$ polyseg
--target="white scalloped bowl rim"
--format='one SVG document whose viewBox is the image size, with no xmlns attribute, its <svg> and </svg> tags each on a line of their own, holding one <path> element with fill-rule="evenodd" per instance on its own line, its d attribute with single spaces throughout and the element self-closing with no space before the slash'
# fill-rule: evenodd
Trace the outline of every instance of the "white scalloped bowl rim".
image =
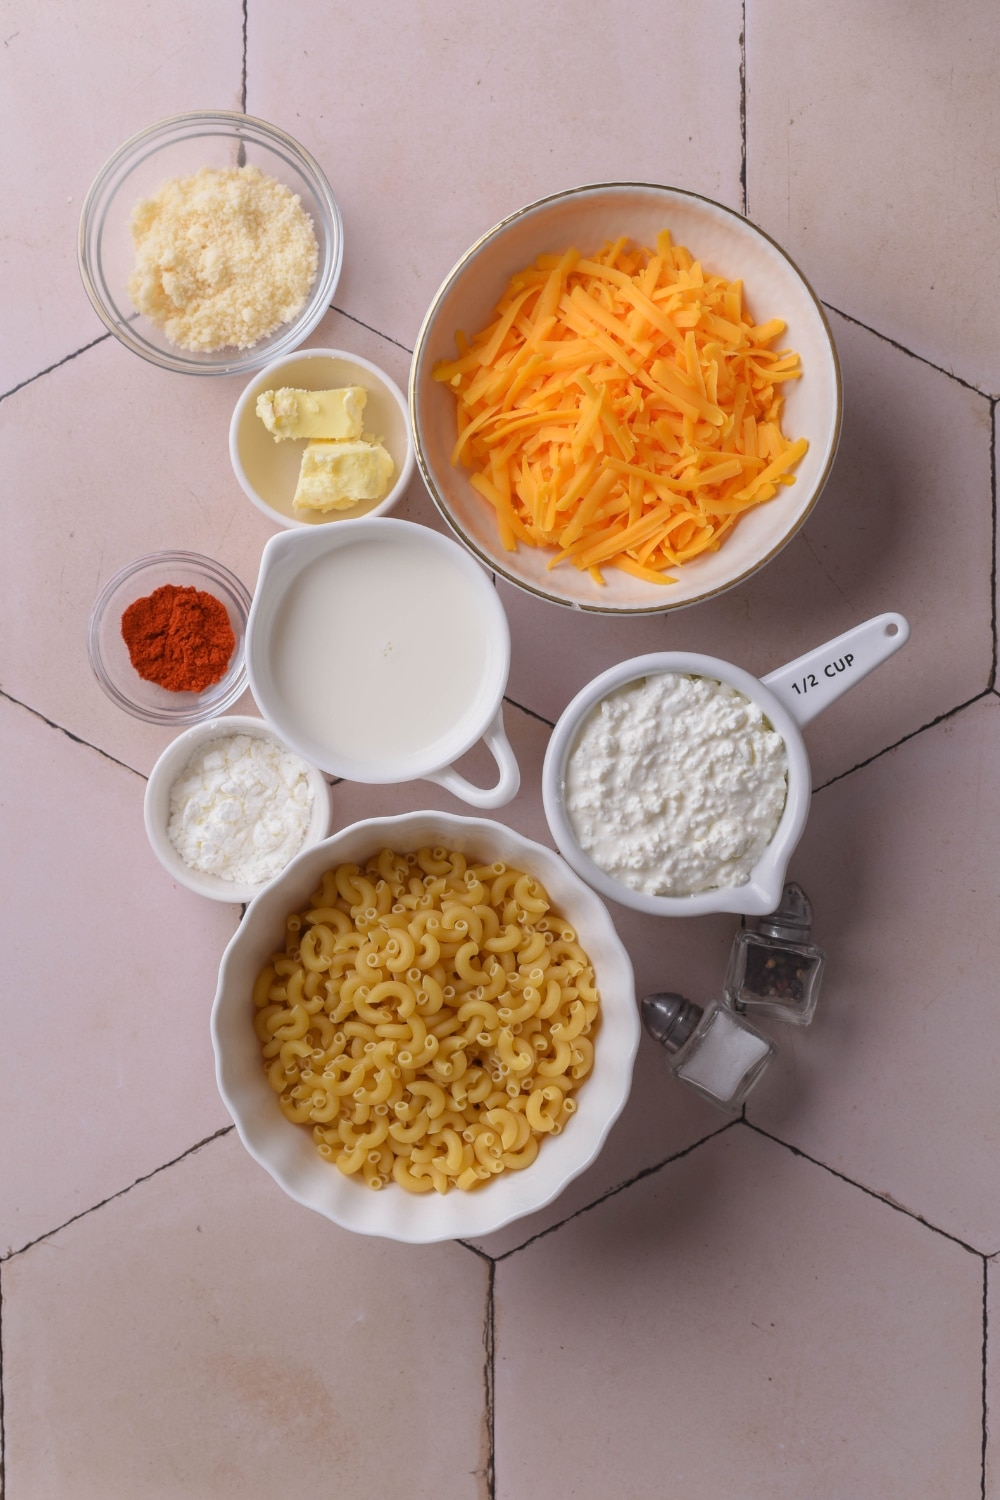
<svg viewBox="0 0 1000 1500">
<path fill-rule="evenodd" d="M 292 1198 L 348 1230 L 412 1244 L 484 1236 L 549 1204 L 595 1160 L 628 1098 L 640 1031 L 632 965 L 603 902 L 554 851 L 492 820 L 422 810 L 399 816 L 361 820 L 299 855 L 252 903 L 223 956 L 210 1020 L 219 1091 L 247 1151 Z M 256 974 L 281 941 L 287 914 L 302 909 L 326 869 L 345 861 L 362 863 L 385 847 L 407 851 L 435 844 L 469 853 L 486 862 L 502 860 L 539 878 L 591 957 L 603 1001 L 593 1071 L 576 1092 L 577 1112 L 559 1136 L 546 1138 L 533 1165 L 521 1171 L 504 1173 L 470 1193 L 412 1195 L 392 1184 L 378 1192 L 343 1174 L 318 1155 L 308 1130 L 285 1119 L 265 1075 L 253 1023 L 251 993 Z"/>
</svg>

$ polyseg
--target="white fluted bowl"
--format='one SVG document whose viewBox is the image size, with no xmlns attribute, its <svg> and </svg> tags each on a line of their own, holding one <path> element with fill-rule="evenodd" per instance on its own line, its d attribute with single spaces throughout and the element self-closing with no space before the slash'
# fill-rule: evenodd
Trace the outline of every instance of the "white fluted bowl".
<svg viewBox="0 0 1000 1500">
<path fill-rule="evenodd" d="M 251 905 L 223 956 L 211 1021 L 218 1087 L 246 1149 L 292 1198 L 351 1231 L 417 1244 L 482 1236 L 545 1206 L 594 1161 L 627 1099 L 640 1032 L 631 962 L 601 899 L 551 850 L 492 820 L 425 811 L 355 823 L 300 855 Z M 524 1170 L 504 1172 L 475 1190 L 414 1196 L 392 1182 L 379 1192 L 344 1174 L 317 1154 L 309 1128 L 286 1120 L 263 1070 L 260 1045 L 254 1029 L 252 991 L 256 975 L 283 940 L 287 914 L 303 909 L 327 869 L 345 861 L 362 865 L 386 846 L 403 853 L 428 845 L 448 847 L 483 863 L 500 860 L 538 877 L 592 959 L 602 1003 L 593 1070 L 574 1095 L 578 1109 L 559 1136 L 545 1138 L 535 1161 Z"/>
</svg>

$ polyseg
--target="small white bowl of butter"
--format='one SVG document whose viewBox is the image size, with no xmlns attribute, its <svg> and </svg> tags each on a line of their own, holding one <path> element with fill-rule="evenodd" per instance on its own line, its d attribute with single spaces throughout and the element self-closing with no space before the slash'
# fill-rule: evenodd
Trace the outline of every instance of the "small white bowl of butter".
<svg viewBox="0 0 1000 1500">
<path fill-rule="evenodd" d="M 764 915 L 778 907 L 790 857 L 804 830 L 811 801 L 811 773 L 801 727 L 906 643 L 910 629 L 901 614 L 887 613 L 867 621 L 759 679 L 730 662 L 690 652 L 660 652 L 626 660 L 596 677 L 575 696 L 553 729 L 543 768 L 543 802 L 552 837 L 571 868 L 606 898 L 653 916 L 697 916 L 719 912 Z"/>
<path fill-rule="evenodd" d="M 231 464 L 241 487 L 253 504 L 277 525 L 288 528 L 313 526 L 389 512 L 405 492 L 415 470 L 415 453 L 406 400 L 390 376 L 369 360 L 339 349 L 301 349 L 270 364 L 252 379 L 238 401 L 231 420 L 229 440 Z"/>
</svg>

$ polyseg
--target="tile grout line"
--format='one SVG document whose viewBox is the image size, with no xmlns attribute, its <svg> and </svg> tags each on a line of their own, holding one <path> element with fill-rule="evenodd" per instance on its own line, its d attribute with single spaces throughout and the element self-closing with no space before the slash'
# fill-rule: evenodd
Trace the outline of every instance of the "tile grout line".
<svg viewBox="0 0 1000 1500">
<path fill-rule="evenodd" d="M 777 1145 L 791 1154 L 821 1169 L 835 1178 L 939 1235 L 977 1258 L 985 1259 L 985 1253 L 964 1241 L 956 1235 L 938 1226 L 914 1211 L 830 1166 L 744 1117 L 740 1122 L 755 1133 Z"/>
<path fill-rule="evenodd" d="M 472 1242 L 464 1239 L 459 1238 L 452 1241 L 466 1249 L 471 1253 L 492 1265 L 495 1258 L 478 1246 Z"/>
<path fill-rule="evenodd" d="M 87 740 L 49 718 L 36 709 L 9 694 L 0 687 L 0 698 L 22 709 L 40 720 L 75 743 L 91 749 L 114 764 L 135 774 L 144 781 L 148 780 L 148 776 L 112 755 L 101 747 Z"/>
<path fill-rule="evenodd" d="M 3 1333 L 3 1268 L 0 1262 L 0 1498 L 7 1494 L 5 1478 L 5 1433 L 4 1380 Z"/>
<path fill-rule="evenodd" d="M 992 682 L 970 699 L 951 708 L 904 735 L 896 741 L 871 755 L 854 766 L 836 775 L 813 789 L 813 795 L 827 788 L 865 767 L 928 730 L 959 714 L 991 694 L 994 690 Z"/>
<path fill-rule="evenodd" d="M 979 395 L 992 404 L 998 398 L 992 393 L 984 391 L 953 371 L 936 364 L 927 357 L 908 348 L 897 340 L 836 307 L 825 299 L 821 299 L 825 307 L 839 317 L 886 343 L 899 352 L 918 361 L 936 372 L 944 375 L 973 393 Z"/>
<path fill-rule="evenodd" d="M 981 1495 L 985 1500 L 987 1433 L 987 1313 L 988 1257 L 906 1208 L 856 1182 L 748 1121 L 744 1112 L 740 1119 L 732 1120 L 657 1165 L 646 1168 L 514 1249 L 494 1258 L 470 1243 L 458 1242 L 488 1263 L 486 1311 L 483 1335 L 487 1453 L 485 1477 L 488 1500 L 495 1500 L 495 1346 L 496 1324 L 495 1289 L 496 1265 L 620 1192 L 687 1155 L 735 1124 L 745 1123 L 748 1128 L 904 1214 L 981 1258 L 983 1266 L 982 1412 L 982 1456 Z M 996 549 L 997 531 L 996 494 L 996 400 L 965 380 L 835 308 L 830 308 L 840 316 L 990 401 L 992 421 L 990 451 L 993 545 L 991 622 L 993 657 L 988 689 L 916 729 L 816 789 L 824 789 L 978 701 L 995 687 L 997 663 Z M 3 1263 L 47 1239 L 234 1130 L 230 1124 L 96 1204 L 6 1256 L 0 1254 L 0 1495 L 5 1494 L 4 1366 L 3 1357 Z M 746 4 L 743 0 L 740 39 L 740 122 L 741 144 L 740 179 L 743 216 L 748 215 L 746 47 Z M 40 718 L 46 724 L 144 779 L 142 773 L 0 690 L 0 695 Z M 0 395 L 0 402 L 112 336 L 107 332 Z M 247 60 L 248 0 L 242 0 L 241 112 L 247 113 Z M 410 348 L 330 303 L 332 311 L 410 354 Z M 551 728 L 552 722 L 509 697 L 509 704 Z"/>
<path fill-rule="evenodd" d="M 243 114 L 247 114 L 247 50 L 248 28 L 248 0 L 242 0 L 242 39 L 240 108 Z"/>
<path fill-rule="evenodd" d="M 996 432 L 998 416 L 998 402 L 995 397 L 991 402 L 990 464 L 990 479 L 992 523 L 991 598 L 991 624 L 993 640 L 993 656 L 990 683 L 991 689 L 995 688 L 997 676 L 997 655 L 998 651 L 997 630 L 997 485 L 996 458 Z"/>
<path fill-rule="evenodd" d="M 79 348 L 57 360 L 50 365 L 24 379 L 9 390 L 0 394 L 0 402 L 14 395 L 36 381 L 66 364 L 111 338 L 111 332 L 105 332 Z"/>
<path fill-rule="evenodd" d="M 982 1422 L 981 1455 L 981 1500 L 986 1500 L 986 1478 L 988 1437 L 987 1414 L 987 1359 L 988 1337 L 988 1259 L 983 1255 L 983 1297 L 982 1302 L 983 1314 L 982 1365 L 981 1408 Z"/>
<path fill-rule="evenodd" d="M 504 701 L 511 706 L 540 723 L 546 725 L 550 730 L 554 728 L 554 721 L 549 720 L 539 713 L 520 703 L 515 699 L 505 694 Z"/>
<path fill-rule="evenodd" d="M 412 357 L 413 350 L 397 339 L 375 328 L 331 302 L 328 309 L 347 319 L 358 326 L 365 329 L 380 338 L 394 345 Z"/>
<path fill-rule="evenodd" d="M 821 298 L 822 305 L 841 318 L 886 343 L 901 353 L 956 382 L 973 393 L 981 396 L 995 408 L 998 397 L 984 391 L 953 371 L 948 370 L 892 338 Z M 31 384 L 111 338 L 112 334 L 107 331 L 0 394 L 0 402 L 12 396 Z M 413 350 L 398 339 L 376 328 L 331 302 L 328 309 L 412 356 Z M 748 205 L 744 165 L 741 169 L 741 186 L 743 201 L 743 216 L 747 217 Z M 243 112 L 245 113 L 246 87 L 244 74 L 243 91 Z M 745 118 L 742 125 L 745 151 Z M 745 65 L 745 46 L 744 48 L 741 75 Z"/>
<path fill-rule="evenodd" d="M 106 331 L 73 351 L 17 383 L 7 391 L 0 393 L 0 403 L 113 337 L 110 331 Z M 379 338 L 392 344 L 411 356 L 413 351 L 400 341 L 366 323 L 342 309 L 331 303 L 329 309 Z M 244 76 L 242 88 L 242 112 L 246 114 L 246 86 L 244 61 Z M 246 0 L 244 0 L 244 15 L 246 15 Z"/>
<path fill-rule="evenodd" d="M 86 739 L 46 716 L 39 710 L 8 693 L 0 686 L 0 698 L 40 719 L 43 723 L 69 738 L 72 742 L 91 749 L 114 764 L 131 772 L 143 780 L 148 780 L 148 775 L 120 760 L 98 745 Z M 505 694 L 503 701 L 519 711 L 552 729 L 554 722 Z M 345 778 L 329 776 L 330 785 L 340 785 Z"/>
<path fill-rule="evenodd" d="M 711 1140 L 740 1124 L 742 1120 L 738 1117 L 726 1122 L 721 1126 L 684 1148 L 659 1162 L 642 1169 L 630 1178 L 616 1185 L 556 1223 L 547 1227 L 515 1247 L 494 1257 L 494 1265 L 519 1253 L 537 1241 L 559 1230 L 569 1223 L 646 1178 L 659 1172 L 676 1161 L 683 1159 Z"/>
<path fill-rule="evenodd" d="M 485 1356 L 484 1361 L 485 1413 L 487 1451 L 485 1475 L 487 1500 L 496 1500 L 495 1437 L 495 1287 L 496 1264 L 491 1260 L 489 1265 L 486 1316 L 484 1331 Z"/>
<path fill-rule="evenodd" d="M 176 1157 L 152 1169 L 124 1187 L 110 1194 L 104 1199 L 87 1207 L 60 1224 L 44 1232 L 25 1244 L 0 1255 L 0 1269 L 6 1261 L 12 1260 L 110 1203 L 126 1195 L 136 1187 L 177 1165 L 203 1148 L 231 1133 L 236 1127 L 231 1124 L 221 1128 L 208 1137 L 187 1148 Z"/>
<path fill-rule="evenodd" d="M 740 59 L 739 73 L 740 93 L 739 115 L 740 119 L 741 155 L 740 175 L 742 212 L 744 217 L 748 217 L 748 185 L 747 181 L 748 163 L 747 138 L 747 83 L 746 60 L 746 0 L 743 0 L 741 14 L 741 28 L 739 37 Z"/>
</svg>

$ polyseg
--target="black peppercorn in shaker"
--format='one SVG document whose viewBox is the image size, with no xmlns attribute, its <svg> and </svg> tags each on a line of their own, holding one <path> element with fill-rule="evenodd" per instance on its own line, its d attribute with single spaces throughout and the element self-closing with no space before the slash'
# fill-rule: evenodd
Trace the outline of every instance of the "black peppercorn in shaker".
<svg viewBox="0 0 1000 1500">
<path fill-rule="evenodd" d="M 798 1025 L 808 1024 L 813 1018 L 825 961 L 824 951 L 809 942 L 812 922 L 812 909 L 807 895 L 797 883 L 785 884 L 781 902 L 775 912 L 759 919 L 755 928 L 747 927 L 738 932 L 734 941 L 724 988 L 726 1003 L 737 1013 L 762 1016 L 767 1015 Z"/>
</svg>

